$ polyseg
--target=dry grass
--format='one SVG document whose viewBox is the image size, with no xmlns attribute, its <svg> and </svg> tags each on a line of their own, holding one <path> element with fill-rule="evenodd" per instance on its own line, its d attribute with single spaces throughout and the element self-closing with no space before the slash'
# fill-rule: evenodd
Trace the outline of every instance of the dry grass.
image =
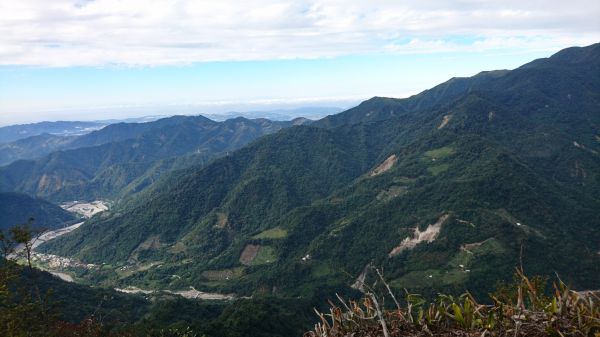
<svg viewBox="0 0 600 337">
<path fill-rule="evenodd" d="M 554 293 L 548 296 L 543 293 L 538 283 L 517 270 L 518 280 L 513 295 L 491 296 L 493 304 L 487 305 L 478 303 L 476 299 L 468 293 L 455 297 L 440 294 L 435 301 L 428 303 L 422 296 L 406 293 L 404 304 L 400 304 L 380 273 L 380 279 L 385 286 L 387 297 L 392 299 L 397 309 L 384 311 L 379 304 L 384 299 L 374 295 L 372 291 L 367 292 L 361 301 L 346 301 L 338 296 L 340 305 L 331 304 L 330 313 L 317 312 L 321 321 L 315 325 L 314 330 L 305 333 L 304 337 L 361 337 L 382 336 L 386 337 L 411 336 L 557 336 L 583 336 L 600 337 L 600 297 L 592 293 L 581 293 L 570 290 L 563 282 L 554 283 Z"/>
</svg>

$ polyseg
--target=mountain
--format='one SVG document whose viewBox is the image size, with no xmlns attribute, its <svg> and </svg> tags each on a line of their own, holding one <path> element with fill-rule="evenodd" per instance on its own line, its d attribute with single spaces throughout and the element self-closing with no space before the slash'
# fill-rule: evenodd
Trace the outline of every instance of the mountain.
<svg viewBox="0 0 600 337">
<path fill-rule="evenodd" d="M 0 313 L 0 334 L 7 336 L 18 334 L 32 336 L 194 336 L 221 337 L 268 336 L 299 336 L 311 325 L 313 318 L 312 307 L 308 299 L 285 299 L 270 297 L 237 300 L 230 302 L 189 299 L 166 293 L 149 295 L 129 294 L 114 290 L 87 286 L 63 281 L 49 273 L 17 265 L 0 259 L 0 275 L 11 277 L 0 278 L 0 284 L 10 291 L 3 292 Z"/>
<path fill-rule="evenodd" d="M 185 123 L 188 119 L 182 116 L 175 116 L 144 123 L 131 123 L 119 122 L 108 125 L 98 130 L 77 136 L 62 136 L 45 133 L 43 134 L 20 139 L 6 144 L 0 144 L 0 165 L 6 165 L 21 159 L 25 160 L 36 159 L 57 151 L 89 147 L 127 140 L 139 137 L 144 133 L 170 125 L 176 125 L 181 123 Z"/>
<path fill-rule="evenodd" d="M 75 138 L 73 141 L 62 149 L 72 149 L 95 146 L 109 143 L 122 141 L 139 137 L 148 132 L 165 127 L 185 123 L 190 120 L 188 117 L 182 116 L 173 116 L 171 117 L 163 118 L 153 121 L 141 123 L 135 122 L 121 122 L 110 124 L 100 130 Z"/>
<path fill-rule="evenodd" d="M 132 118 L 125 120 L 128 122 L 108 120 L 99 121 L 103 127 L 94 131 L 89 128 L 84 132 L 70 134 L 66 129 L 61 135 L 48 133 L 37 134 L 2 144 L 0 142 L 0 166 L 9 164 L 17 160 L 30 160 L 39 158 L 60 150 L 67 150 L 94 146 L 136 138 L 147 132 L 170 125 L 175 125 L 188 122 L 189 118 L 185 116 L 174 116 L 163 118 L 151 116 L 143 118 Z M 293 125 L 307 124 L 313 121 L 303 117 L 293 117 L 306 113 L 308 117 L 317 114 L 323 115 L 327 112 L 342 111 L 338 108 L 316 108 L 302 108 L 289 110 L 260 111 L 243 113 L 232 113 L 221 115 L 205 115 L 217 121 L 223 121 L 248 116 L 255 116 L 248 119 L 259 120 L 266 120 L 262 116 L 267 116 L 273 121 L 291 121 Z M 33 126 L 38 124 L 29 124 L 24 126 Z M 291 123 L 277 122 L 286 125 Z"/>
<path fill-rule="evenodd" d="M 41 199 L 30 197 L 24 194 L 14 193 L 0 193 L 0 231 L 5 231 L 16 225 L 27 223 L 31 217 L 34 221 L 32 226 L 37 228 L 52 229 L 60 228 L 66 223 L 76 219 L 72 214 L 53 204 Z"/>
<path fill-rule="evenodd" d="M 371 266 L 383 267 L 393 288 L 462 291 L 465 287 L 484 294 L 499 280 L 509 278 L 514 267 L 522 263 L 532 273 L 546 274 L 555 272 L 578 288 L 595 287 L 600 278 L 600 44 L 583 48 L 570 48 L 510 71 L 485 72 L 468 79 L 454 79 L 408 99 L 373 98 L 352 109 L 305 126 L 289 128 L 267 136 L 208 165 L 179 171 L 103 216 L 44 246 L 47 251 L 55 254 L 73 256 L 87 262 L 126 266 L 140 271 L 124 276 L 114 271 L 88 277 L 115 284 L 174 288 L 186 286 L 244 294 L 267 292 L 299 297 L 329 286 L 341 289 L 354 283 L 356 288 L 373 277 Z M 161 263 L 161 269 L 142 269 L 148 263 Z"/>
<path fill-rule="evenodd" d="M 14 125 L 0 127 L 0 144 L 11 142 L 21 139 L 44 134 L 49 134 L 63 136 L 71 136 L 82 135 L 101 128 L 105 126 L 108 123 L 96 122 L 68 121 L 60 121 L 56 122 L 44 122 L 28 124 Z"/>
<path fill-rule="evenodd" d="M 8 143 L 0 144 L 0 165 L 6 165 L 21 159 L 31 159 L 38 158 L 58 150 L 72 142 L 74 137 L 58 136 L 46 133 L 21 139 Z"/>
<path fill-rule="evenodd" d="M 171 122 L 164 116 L 147 116 L 141 117 L 118 119 L 91 121 L 59 121 L 51 122 L 47 121 L 35 123 L 25 124 L 11 125 L 0 127 L 0 144 L 13 142 L 22 139 L 46 134 L 65 137 L 72 136 L 82 136 L 92 132 L 100 130 L 109 125 L 120 124 L 120 127 L 112 127 L 113 136 L 115 128 L 141 129 L 143 130 L 148 124 L 162 119 L 166 123 Z M 153 125 L 160 125 L 160 122 Z"/>
<path fill-rule="evenodd" d="M 58 201 L 82 199 L 111 198 L 118 198 L 123 191 L 137 192 L 152 183 L 164 172 L 207 162 L 214 158 L 239 148 L 258 137 L 292 125 L 295 121 L 285 122 L 275 122 L 264 119 L 249 120 L 244 118 L 238 118 L 220 122 L 216 122 L 201 116 L 176 116 L 149 123 L 137 124 L 115 124 L 76 139 L 66 146 L 78 146 L 71 150 L 57 151 L 36 160 L 21 160 L 0 168 L 0 189 L 4 191 L 17 191 Z"/>
<path fill-rule="evenodd" d="M 480 73 L 475 76 L 467 78 L 453 78 L 431 89 L 405 99 L 399 99 L 380 97 L 375 97 L 369 100 L 363 102 L 356 107 L 340 113 L 328 116 L 316 122 L 314 126 L 326 127 L 330 128 L 350 124 L 365 123 L 386 120 L 400 115 L 413 113 L 434 107 L 434 106 L 450 102 L 469 92 L 475 88 L 483 85 L 494 79 L 502 76 L 508 72 L 507 70 L 499 70 L 497 71 L 485 71 Z"/>
</svg>

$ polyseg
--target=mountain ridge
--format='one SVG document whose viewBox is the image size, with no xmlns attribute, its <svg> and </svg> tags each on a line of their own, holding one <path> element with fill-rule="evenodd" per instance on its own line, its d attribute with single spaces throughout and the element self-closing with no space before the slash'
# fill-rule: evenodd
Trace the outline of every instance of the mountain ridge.
<svg viewBox="0 0 600 337">
<path fill-rule="evenodd" d="M 76 217 L 59 207 L 44 200 L 37 198 L 33 198 L 27 195 L 18 193 L 11 192 L 5 193 L 0 191 L 0 232 L 6 231 L 13 226 L 27 224 L 32 219 L 31 228 L 36 229 L 42 228 L 48 230 L 60 228 L 66 224 L 72 222 Z"/>
<path fill-rule="evenodd" d="M 526 247 L 525 263 L 537 272 L 558 271 L 561 276 L 583 287 L 598 283 L 600 240 L 599 188 L 600 144 L 594 142 L 599 121 L 600 72 L 587 71 L 598 67 L 597 57 L 587 57 L 582 66 L 552 58 L 510 71 L 489 72 L 470 80 L 447 83 L 426 94 L 404 100 L 374 98 L 335 117 L 327 117 L 308 126 L 294 127 L 265 137 L 205 167 L 191 169 L 125 205 L 46 246 L 53 253 L 71 255 L 88 261 L 132 264 L 161 261 L 171 273 L 183 273 L 175 282 L 158 269 L 112 280 L 109 272 L 100 279 L 122 285 L 130 283 L 170 287 L 192 284 L 197 288 L 248 293 L 267 287 L 295 296 L 312 292 L 323 284 L 345 287 L 370 263 L 386 264 L 393 287 L 425 288 L 430 290 L 470 288 L 484 293 L 491 280 L 504 279 L 519 260 L 521 245 Z M 436 239 L 390 258 L 390 252 L 418 228 L 423 231 L 442 217 L 446 218 Z M 242 270 L 235 280 L 214 280 L 212 272 Z M 600 53 L 597 44 L 586 49 L 575 49 L 569 53 Z M 177 261 L 196 260 L 190 267 Z M 579 235 L 589 239 L 582 243 Z"/>
<path fill-rule="evenodd" d="M 0 169 L 0 187 L 5 191 L 18 191 L 61 201 L 77 199 L 110 198 L 118 197 L 121 190 L 128 189 L 128 185 L 143 175 L 158 176 L 164 171 L 169 171 L 168 164 L 155 173 L 149 172 L 153 163 L 182 155 L 187 154 L 189 161 L 186 165 L 201 164 L 235 149 L 264 134 L 274 132 L 283 127 L 291 126 L 293 122 L 274 122 L 267 120 L 249 120 L 241 117 L 218 123 L 204 117 L 176 116 L 165 120 L 160 120 L 144 126 L 116 125 L 84 136 L 80 142 L 93 144 L 112 137 L 116 133 L 122 134 L 123 140 L 69 150 L 60 150 L 33 161 L 17 161 Z M 178 164 L 176 160 L 171 160 L 174 165 Z"/>
</svg>

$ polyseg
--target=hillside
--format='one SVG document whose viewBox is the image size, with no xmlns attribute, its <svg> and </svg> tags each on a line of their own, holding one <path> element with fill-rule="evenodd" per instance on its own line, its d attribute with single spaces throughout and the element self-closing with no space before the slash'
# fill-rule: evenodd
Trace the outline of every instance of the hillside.
<svg viewBox="0 0 600 337">
<path fill-rule="evenodd" d="M 509 71 L 503 70 L 481 72 L 475 76 L 466 78 L 453 78 L 431 89 L 422 92 L 406 99 L 398 99 L 382 97 L 375 97 L 369 100 L 363 102 L 356 107 L 348 110 L 344 112 L 328 116 L 314 123 L 315 126 L 331 128 L 349 124 L 368 123 L 391 119 L 398 116 L 402 116 L 408 114 L 414 114 L 420 111 L 429 109 L 438 105 L 447 104 L 476 88 L 481 88 L 491 81 L 506 74 Z"/>
<path fill-rule="evenodd" d="M 99 275 L 87 275 L 89 280 L 110 284 L 173 288 L 189 287 L 247 294 L 260 290 L 290 295 L 309 294 L 324 286 L 346 287 L 372 277 L 369 265 L 384 266 L 394 288 L 460 291 L 466 287 L 484 294 L 498 280 L 506 278 L 521 259 L 533 273 L 556 273 L 576 287 L 592 287 L 600 283 L 600 144 L 598 130 L 600 123 L 600 44 L 587 47 L 566 49 L 547 59 L 538 60 L 511 71 L 486 72 L 469 79 L 457 79 L 405 100 L 374 98 L 350 110 L 315 123 L 316 127 L 294 127 L 266 137 L 209 165 L 179 172 L 126 204 L 47 245 L 45 249 L 55 254 L 74 256 L 86 262 L 103 262 L 135 269 L 150 262 L 160 262 L 161 268 L 124 274 L 108 270 Z"/>
<path fill-rule="evenodd" d="M 174 116 L 172 117 L 164 118 L 154 121 L 141 123 L 133 122 L 120 122 L 103 126 L 101 129 L 88 131 L 84 134 L 68 136 L 46 133 L 16 140 L 10 143 L 0 144 L 0 165 L 6 165 L 18 160 L 26 160 L 37 159 L 57 151 L 75 149 L 85 147 L 92 147 L 137 138 L 148 132 L 172 125 L 176 125 L 189 122 L 190 118 L 182 116 Z M 21 127 L 31 127 L 42 123 L 36 124 L 24 125 Z M 211 123 L 212 121 L 205 119 L 204 122 Z"/>
<path fill-rule="evenodd" d="M 48 229 L 54 229 L 62 227 L 66 223 L 76 219 L 73 215 L 59 207 L 44 200 L 30 197 L 24 194 L 14 193 L 0 193 L 0 231 L 4 231 L 13 226 L 27 223 L 30 218 L 34 218 L 33 227 Z"/>
<path fill-rule="evenodd" d="M 270 297 L 237 300 L 233 302 L 199 301 L 166 294 L 155 296 L 127 294 L 110 289 L 105 289 L 64 282 L 49 273 L 17 266 L 5 260 L 0 260 L 0 289 L 8 288 L 12 291 L 0 293 L 0 335 L 5 336 L 23 335 L 48 337 L 83 336 L 197 336 L 220 337 L 271 336 L 299 336 L 312 322 L 309 301 L 301 299 L 281 299 Z"/>
<path fill-rule="evenodd" d="M 0 144 L 7 143 L 34 136 L 45 134 L 50 134 L 60 136 L 73 136 L 82 135 L 101 128 L 105 126 L 107 123 L 97 122 L 69 121 L 60 121 L 56 122 L 44 122 L 28 124 L 13 125 L 0 127 Z"/>
<path fill-rule="evenodd" d="M 8 143 L 0 144 L 0 166 L 9 164 L 20 159 L 29 159 L 38 158 L 60 149 L 73 141 L 74 137 L 60 136 L 59 136 L 46 133 L 21 139 Z"/>
<path fill-rule="evenodd" d="M 192 117 L 176 116 L 154 122 L 141 124 L 116 124 L 74 140 L 68 146 L 84 146 L 71 150 L 57 151 L 36 160 L 21 160 L 0 168 L 0 189 L 4 191 L 17 191 L 58 201 L 82 199 L 117 198 L 126 193 L 137 192 L 148 186 L 164 172 L 207 162 L 245 145 L 259 136 L 274 132 L 284 127 L 291 126 L 293 122 L 274 122 L 263 119 L 250 120 L 242 118 L 233 119 L 222 122 L 216 122 L 201 116 Z M 86 145 L 101 143 L 110 139 L 116 140 L 105 144 L 86 147 Z"/>
</svg>

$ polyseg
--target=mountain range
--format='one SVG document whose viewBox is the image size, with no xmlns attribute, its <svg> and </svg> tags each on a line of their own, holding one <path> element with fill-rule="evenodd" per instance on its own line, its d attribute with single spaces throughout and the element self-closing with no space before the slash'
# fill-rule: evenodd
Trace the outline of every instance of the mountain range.
<svg viewBox="0 0 600 337">
<path fill-rule="evenodd" d="M 445 289 L 455 292 L 468 288 L 485 294 L 497 281 L 510 278 L 513 268 L 521 263 L 531 273 L 546 275 L 556 272 L 564 280 L 581 289 L 595 287 L 600 279 L 600 43 L 582 48 L 569 48 L 511 70 L 484 72 L 469 78 L 456 78 L 407 99 L 375 97 L 351 109 L 304 126 L 287 127 L 273 122 L 238 119 L 221 124 L 196 116 L 191 124 L 177 124 L 117 143 L 55 153 L 34 162 L 16 162 L 0 170 L 3 189 L 17 190 L 54 199 L 115 196 L 110 191 L 132 189 L 140 192 L 75 230 L 41 247 L 49 253 L 77 258 L 87 263 L 107 264 L 100 272 L 79 274 L 83 282 L 123 287 L 178 289 L 185 287 L 246 295 L 265 293 L 287 296 L 307 296 L 323 289 L 359 289 L 374 278 L 373 267 L 382 268 L 392 287 L 434 292 Z M 186 165 L 165 164 L 170 172 L 144 190 L 130 185 L 147 174 L 151 163 L 182 155 Z M 253 132 L 237 134 L 231 128 Z"/>
<path fill-rule="evenodd" d="M 10 228 L 16 225 L 26 224 L 31 221 L 31 227 L 37 229 L 52 230 L 60 227 L 76 219 L 72 214 L 49 202 L 23 194 L 11 192 L 0 193 L 0 232 L 5 232 Z"/>
<path fill-rule="evenodd" d="M 34 136 L 45 134 L 50 134 L 60 136 L 73 136 L 82 135 L 101 128 L 108 124 L 107 123 L 97 122 L 73 121 L 60 121 L 58 122 L 42 122 L 30 124 L 9 125 L 9 126 L 0 127 L 0 144 L 7 143 Z"/>
<path fill-rule="evenodd" d="M 249 120 L 241 117 L 220 122 L 216 122 L 201 116 L 176 116 L 145 123 L 116 123 L 79 137 L 57 139 L 55 136 L 43 135 L 18 141 L 28 143 L 21 148 L 50 152 L 34 160 L 17 160 L 6 166 L 0 168 L 0 191 L 16 191 L 56 201 L 105 198 L 115 199 L 124 194 L 140 191 L 157 179 L 163 172 L 208 162 L 214 158 L 239 148 L 258 137 L 298 123 L 304 123 L 308 120 L 299 119 L 287 122 L 276 122 L 264 119 Z M 19 147 L 10 142 L 10 150 L 18 152 Z M 29 146 L 33 143 L 42 142 L 43 146 Z M 0 153 L 7 148 L 0 146 Z"/>
</svg>

